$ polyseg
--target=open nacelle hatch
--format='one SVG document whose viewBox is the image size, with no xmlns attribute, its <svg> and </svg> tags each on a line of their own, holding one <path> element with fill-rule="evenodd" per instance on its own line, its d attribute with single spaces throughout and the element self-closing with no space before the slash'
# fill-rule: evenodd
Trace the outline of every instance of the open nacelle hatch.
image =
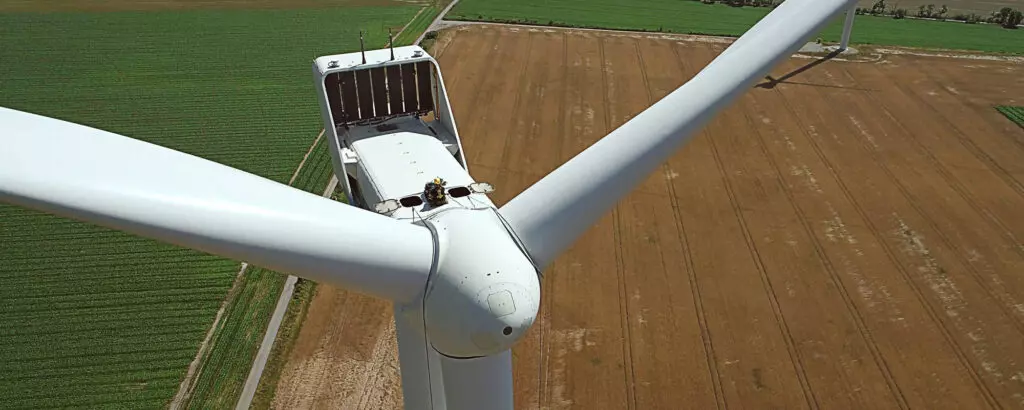
<svg viewBox="0 0 1024 410">
<path fill-rule="evenodd" d="M 401 208 L 417 207 L 424 204 L 424 202 L 422 194 L 415 194 L 406 196 L 399 199 L 391 199 L 382 201 L 374 205 L 374 210 L 378 213 L 387 215 Z M 446 193 L 454 198 L 460 198 L 468 196 L 472 194 L 488 194 L 494 192 L 494 188 L 491 184 L 484 182 L 475 182 L 465 186 L 460 186 L 445 189 Z"/>
<path fill-rule="evenodd" d="M 328 102 L 335 126 L 370 123 L 389 118 L 406 115 L 426 115 L 435 110 L 435 101 L 433 65 L 427 60 L 330 73 L 323 78 Z"/>
</svg>

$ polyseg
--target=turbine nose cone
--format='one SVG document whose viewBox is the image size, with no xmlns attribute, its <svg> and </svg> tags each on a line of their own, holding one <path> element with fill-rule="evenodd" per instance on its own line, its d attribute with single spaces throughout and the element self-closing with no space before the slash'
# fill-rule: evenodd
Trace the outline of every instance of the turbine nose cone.
<svg viewBox="0 0 1024 410">
<path fill-rule="evenodd" d="M 529 283 L 518 283 L 506 281 L 494 281 L 479 287 L 477 291 L 463 292 L 456 288 L 439 285 L 426 301 L 425 319 L 431 343 L 436 350 L 445 355 L 462 358 L 492 355 L 511 348 L 521 339 L 533 324 L 539 310 L 539 286 L 533 286 Z M 538 282 L 535 275 L 532 282 Z"/>
<path fill-rule="evenodd" d="M 528 331 L 538 313 L 540 301 L 540 282 L 537 270 L 513 240 L 495 212 L 495 210 L 454 210 L 440 214 L 431 221 L 437 234 L 439 253 L 437 270 L 428 283 L 424 299 L 424 317 L 429 341 L 435 350 L 447 356 L 465 358 L 492 355 L 511 348 Z"/>
<path fill-rule="evenodd" d="M 484 351 L 495 352 L 509 348 L 519 340 L 533 324 L 539 309 L 539 304 L 535 297 L 523 286 L 513 283 L 505 282 L 489 286 L 478 293 L 476 299 L 476 305 L 486 314 L 481 316 L 482 320 L 476 325 L 471 338 L 475 346 Z"/>
</svg>

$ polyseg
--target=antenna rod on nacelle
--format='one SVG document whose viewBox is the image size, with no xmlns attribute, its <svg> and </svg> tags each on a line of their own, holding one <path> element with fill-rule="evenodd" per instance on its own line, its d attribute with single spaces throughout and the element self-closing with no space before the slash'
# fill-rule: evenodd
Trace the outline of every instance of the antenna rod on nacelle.
<svg viewBox="0 0 1024 410">
<path fill-rule="evenodd" d="M 394 38 L 393 37 L 391 28 L 388 29 L 389 33 L 389 45 L 391 53 L 391 60 L 394 61 L 395 59 L 393 45 Z"/>
<path fill-rule="evenodd" d="M 360 32 L 360 47 L 362 58 L 362 64 L 366 64 L 365 52 L 364 45 L 363 31 L 361 29 Z"/>
</svg>

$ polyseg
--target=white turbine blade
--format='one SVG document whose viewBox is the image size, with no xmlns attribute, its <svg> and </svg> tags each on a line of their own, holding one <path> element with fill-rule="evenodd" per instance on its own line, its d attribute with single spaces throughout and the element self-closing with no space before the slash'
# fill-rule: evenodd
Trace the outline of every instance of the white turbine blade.
<svg viewBox="0 0 1024 410">
<path fill-rule="evenodd" d="M 512 354 L 510 349 L 490 356 L 468 359 L 457 359 L 441 356 L 444 389 L 446 393 L 447 410 L 466 410 L 477 409 L 500 410 L 514 410 Z"/>
<path fill-rule="evenodd" d="M 539 268 L 543 269 L 662 163 L 672 155 L 716 114 L 728 106 L 774 66 L 800 48 L 805 39 L 817 32 L 834 17 L 854 4 L 856 0 L 787 0 L 759 22 L 688 82 L 561 166 L 507 203 L 500 211 Z"/>
<path fill-rule="evenodd" d="M 446 403 L 443 384 L 441 355 L 431 347 L 427 340 L 422 304 L 421 300 L 408 305 L 394 304 L 394 312 L 404 406 L 404 410 L 417 410 L 446 409 Z"/>
<path fill-rule="evenodd" d="M 223 165 L 149 143 L 76 124 L 0 107 L 0 201 L 6 202 L 100 225 L 281 271 L 391 299 L 411 300 L 423 290 L 433 257 L 433 241 L 429 230 L 355 208 Z"/>
</svg>

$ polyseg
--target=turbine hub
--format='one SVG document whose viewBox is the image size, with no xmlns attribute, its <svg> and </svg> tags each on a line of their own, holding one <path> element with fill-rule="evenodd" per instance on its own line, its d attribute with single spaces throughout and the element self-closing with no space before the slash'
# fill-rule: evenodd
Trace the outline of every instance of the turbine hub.
<svg viewBox="0 0 1024 410">
<path fill-rule="evenodd" d="M 540 283 L 537 271 L 513 240 L 493 209 L 473 210 L 456 208 L 435 215 L 428 220 L 435 227 L 439 246 L 437 272 L 431 279 L 425 295 L 425 316 L 428 339 L 437 351 L 448 356 L 461 358 L 491 355 L 511 348 L 531 327 L 539 310 L 540 296 Z"/>
</svg>

